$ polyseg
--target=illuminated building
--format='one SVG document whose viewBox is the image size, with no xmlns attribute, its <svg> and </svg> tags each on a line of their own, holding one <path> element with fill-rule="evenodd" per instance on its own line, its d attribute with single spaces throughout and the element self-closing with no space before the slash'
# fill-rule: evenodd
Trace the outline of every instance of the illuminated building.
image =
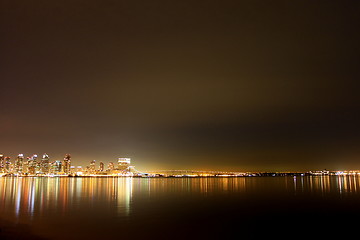
<svg viewBox="0 0 360 240">
<path fill-rule="evenodd" d="M 82 166 L 77 166 L 76 171 L 77 174 L 82 174 L 83 172 Z"/>
<path fill-rule="evenodd" d="M 51 170 L 52 173 L 57 173 L 61 172 L 62 168 L 62 162 L 58 160 L 56 160 L 56 161 L 52 163 Z"/>
<path fill-rule="evenodd" d="M 23 173 L 23 168 L 24 156 L 23 154 L 19 154 L 15 160 L 15 172 L 21 173 L 22 171 Z"/>
<path fill-rule="evenodd" d="M 54 167 L 55 161 L 51 162 L 49 162 L 49 173 L 53 174 L 54 172 Z"/>
<path fill-rule="evenodd" d="M 118 170 L 119 170 L 123 171 L 128 170 L 128 169 L 130 165 L 131 159 L 129 158 L 119 158 L 118 161 Z"/>
<path fill-rule="evenodd" d="M 112 162 L 111 161 L 108 165 L 108 169 L 110 170 L 114 170 L 114 163 Z"/>
<path fill-rule="evenodd" d="M 49 174 L 49 158 L 48 154 L 44 153 L 42 158 L 40 167 L 41 171 L 41 173 L 47 174 L 48 172 Z"/>
<path fill-rule="evenodd" d="M 5 172 L 10 172 L 11 168 L 11 166 L 10 157 L 5 157 L 4 160 L 4 168 Z"/>
<path fill-rule="evenodd" d="M 28 166 L 28 173 L 33 174 L 35 174 L 37 169 L 38 164 L 37 163 L 37 155 L 35 154 L 29 158 L 28 159 L 27 168 Z"/>
<path fill-rule="evenodd" d="M 2 154 L 0 154 L 0 171 L 3 172 L 4 170 L 5 163 L 4 160 L 4 155 Z"/>
<path fill-rule="evenodd" d="M 69 174 L 70 172 L 71 162 L 71 158 L 70 154 L 66 154 L 64 158 L 62 166 L 63 170 L 63 171 L 65 174 Z"/>
<path fill-rule="evenodd" d="M 95 172 L 96 168 L 96 160 L 92 160 L 90 163 L 90 172 L 93 173 Z"/>
<path fill-rule="evenodd" d="M 23 173 L 29 173 L 29 161 L 30 157 L 27 157 L 25 162 L 24 160 L 23 163 Z"/>
<path fill-rule="evenodd" d="M 101 162 L 99 164 L 99 169 L 100 171 L 104 171 L 104 164 L 105 163 Z"/>
</svg>

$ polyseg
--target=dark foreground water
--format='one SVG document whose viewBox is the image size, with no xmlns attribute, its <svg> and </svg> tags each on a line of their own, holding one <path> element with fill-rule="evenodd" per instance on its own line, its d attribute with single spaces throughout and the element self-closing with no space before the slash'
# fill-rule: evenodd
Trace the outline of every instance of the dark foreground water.
<svg viewBox="0 0 360 240">
<path fill-rule="evenodd" d="M 360 207 L 360 178 L 355 176 L 324 176 L 322 177 L 255 177 L 233 178 L 153 178 L 146 179 L 134 178 L 16 178 L 5 177 L 0 178 L 0 239 L 171 239 L 243 238 L 258 239 L 266 237 L 277 238 L 319 238 L 351 235 L 358 230 Z"/>
</svg>

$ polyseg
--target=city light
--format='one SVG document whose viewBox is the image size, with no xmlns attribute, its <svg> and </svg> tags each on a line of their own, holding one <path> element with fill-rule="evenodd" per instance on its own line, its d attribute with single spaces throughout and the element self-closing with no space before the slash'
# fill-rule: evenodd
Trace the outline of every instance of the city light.
<svg viewBox="0 0 360 240">
<path fill-rule="evenodd" d="M 119 176 L 130 177 L 141 174 L 132 166 L 130 166 L 131 160 L 130 158 L 119 158 L 117 168 L 111 161 L 108 165 L 107 170 L 104 163 L 101 161 L 97 167 L 96 160 L 92 160 L 89 165 L 84 168 L 80 166 L 73 166 L 72 163 L 70 154 L 65 154 L 63 161 L 56 160 L 52 162 L 48 154 L 44 153 L 41 159 L 39 159 L 37 154 L 33 154 L 33 155 L 24 159 L 24 154 L 18 154 L 13 163 L 10 157 L 0 154 L 0 176 L 14 176 L 23 177 L 28 176 L 61 177 L 68 176 L 72 177 L 81 176 L 101 177 L 110 176 Z"/>
<path fill-rule="evenodd" d="M 57 160 L 51 161 L 49 155 L 45 153 L 43 153 L 41 160 L 36 153 L 25 159 L 23 154 L 18 154 L 14 161 L 12 162 L 10 157 L 0 154 L 0 177 L 9 176 L 24 177 L 28 176 L 47 177 L 142 177 L 146 178 L 161 177 L 175 177 L 173 178 L 186 177 L 190 178 L 199 177 L 264 177 L 287 176 L 295 177 L 314 176 L 319 176 L 334 175 L 338 176 L 353 175 L 360 175 L 360 170 L 356 170 L 342 171 L 338 170 L 332 171 L 326 170 L 315 170 L 304 172 L 242 172 L 220 171 L 183 170 L 160 170 L 152 172 L 141 172 L 135 169 L 135 167 L 131 165 L 131 158 L 118 158 L 117 166 L 112 162 L 108 163 L 106 168 L 104 162 L 100 162 L 97 164 L 96 160 L 90 161 L 88 166 L 85 167 L 72 165 L 71 155 L 66 153 L 62 161 Z"/>
</svg>

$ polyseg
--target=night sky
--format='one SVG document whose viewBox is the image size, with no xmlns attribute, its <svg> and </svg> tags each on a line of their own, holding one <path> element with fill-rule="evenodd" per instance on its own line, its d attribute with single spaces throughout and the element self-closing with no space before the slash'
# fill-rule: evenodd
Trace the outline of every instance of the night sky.
<svg viewBox="0 0 360 240">
<path fill-rule="evenodd" d="M 168 169 L 188 169 L 252 171 L 273 171 L 321 169 L 360 169 L 360 97 L 358 83 L 360 79 L 360 1 L 183 1 L 137 0 L 119 1 L 69 0 L 53 1 L 3 0 L 0 9 L 0 152 L 13 158 L 20 152 L 26 155 L 48 153 L 53 160 L 61 160 L 66 152 L 71 154 L 74 165 L 86 165 L 93 159 L 107 163 L 121 157 L 131 157 L 136 168 L 143 170 Z"/>
</svg>

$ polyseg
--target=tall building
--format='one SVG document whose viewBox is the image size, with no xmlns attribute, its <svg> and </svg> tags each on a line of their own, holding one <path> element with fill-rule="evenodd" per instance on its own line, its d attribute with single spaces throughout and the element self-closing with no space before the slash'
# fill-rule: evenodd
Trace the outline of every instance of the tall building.
<svg viewBox="0 0 360 240">
<path fill-rule="evenodd" d="M 56 174 L 62 171 L 61 162 L 62 161 L 57 160 L 56 161 L 50 162 L 49 165 L 49 172 L 53 174 Z"/>
<path fill-rule="evenodd" d="M 36 172 L 38 169 L 37 157 L 39 157 L 35 154 L 28 158 L 27 168 L 28 166 L 28 173 L 32 174 L 36 174 Z"/>
<path fill-rule="evenodd" d="M 41 161 L 40 168 L 41 173 L 48 174 L 49 172 L 50 164 L 49 166 L 50 162 L 50 159 L 48 154 L 44 153 Z"/>
<path fill-rule="evenodd" d="M 36 157 L 35 162 L 35 173 L 41 173 L 41 159 L 37 159 Z"/>
<path fill-rule="evenodd" d="M 99 164 L 99 169 L 101 172 L 104 171 L 104 164 L 105 163 L 101 162 Z"/>
<path fill-rule="evenodd" d="M 57 160 L 53 162 L 52 161 L 51 168 L 51 173 L 58 173 L 62 171 L 62 162 L 58 160 Z"/>
<path fill-rule="evenodd" d="M 5 157 L 4 160 L 4 166 L 5 172 L 10 172 L 11 170 L 11 164 L 10 157 Z"/>
<path fill-rule="evenodd" d="M 15 172 L 20 173 L 24 172 L 23 171 L 24 155 L 22 154 L 18 154 L 17 158 L 15 160 Z"/>
<path fill-rule="evenodd" d="M 92 160 L 90 163 L 90 172 L 93 173 L 95 172 L 96 168 L 96 160 Z"/>
<path fill-rule="evenodd" d="M 0 172 L 4 172 L 4 168 L 5 164 L 4 159 L 4 155 L 2 154 L 0 154 Z"/>
<path fill-rule="evenodd" d="M 30 157 L 27 157 L 26 160 L 23 161 L 23 173 L 29 173 L 29 161 Z"/>
<path fill-rule="evenodd" d="M 66 154 L 64 158 L 62 166 L 63 170 L 64 173 L 68 174 L 70 173 L 71 161 L 71 156 L 70 154 Z"/>
<path fill-rule="evenodd" d="M 130 165 L 131 159 L 129 158 L 119 158 L 118 161 L 118 169 L 122 171 L 128 170 L 128 169 Z"/>
</svg>

